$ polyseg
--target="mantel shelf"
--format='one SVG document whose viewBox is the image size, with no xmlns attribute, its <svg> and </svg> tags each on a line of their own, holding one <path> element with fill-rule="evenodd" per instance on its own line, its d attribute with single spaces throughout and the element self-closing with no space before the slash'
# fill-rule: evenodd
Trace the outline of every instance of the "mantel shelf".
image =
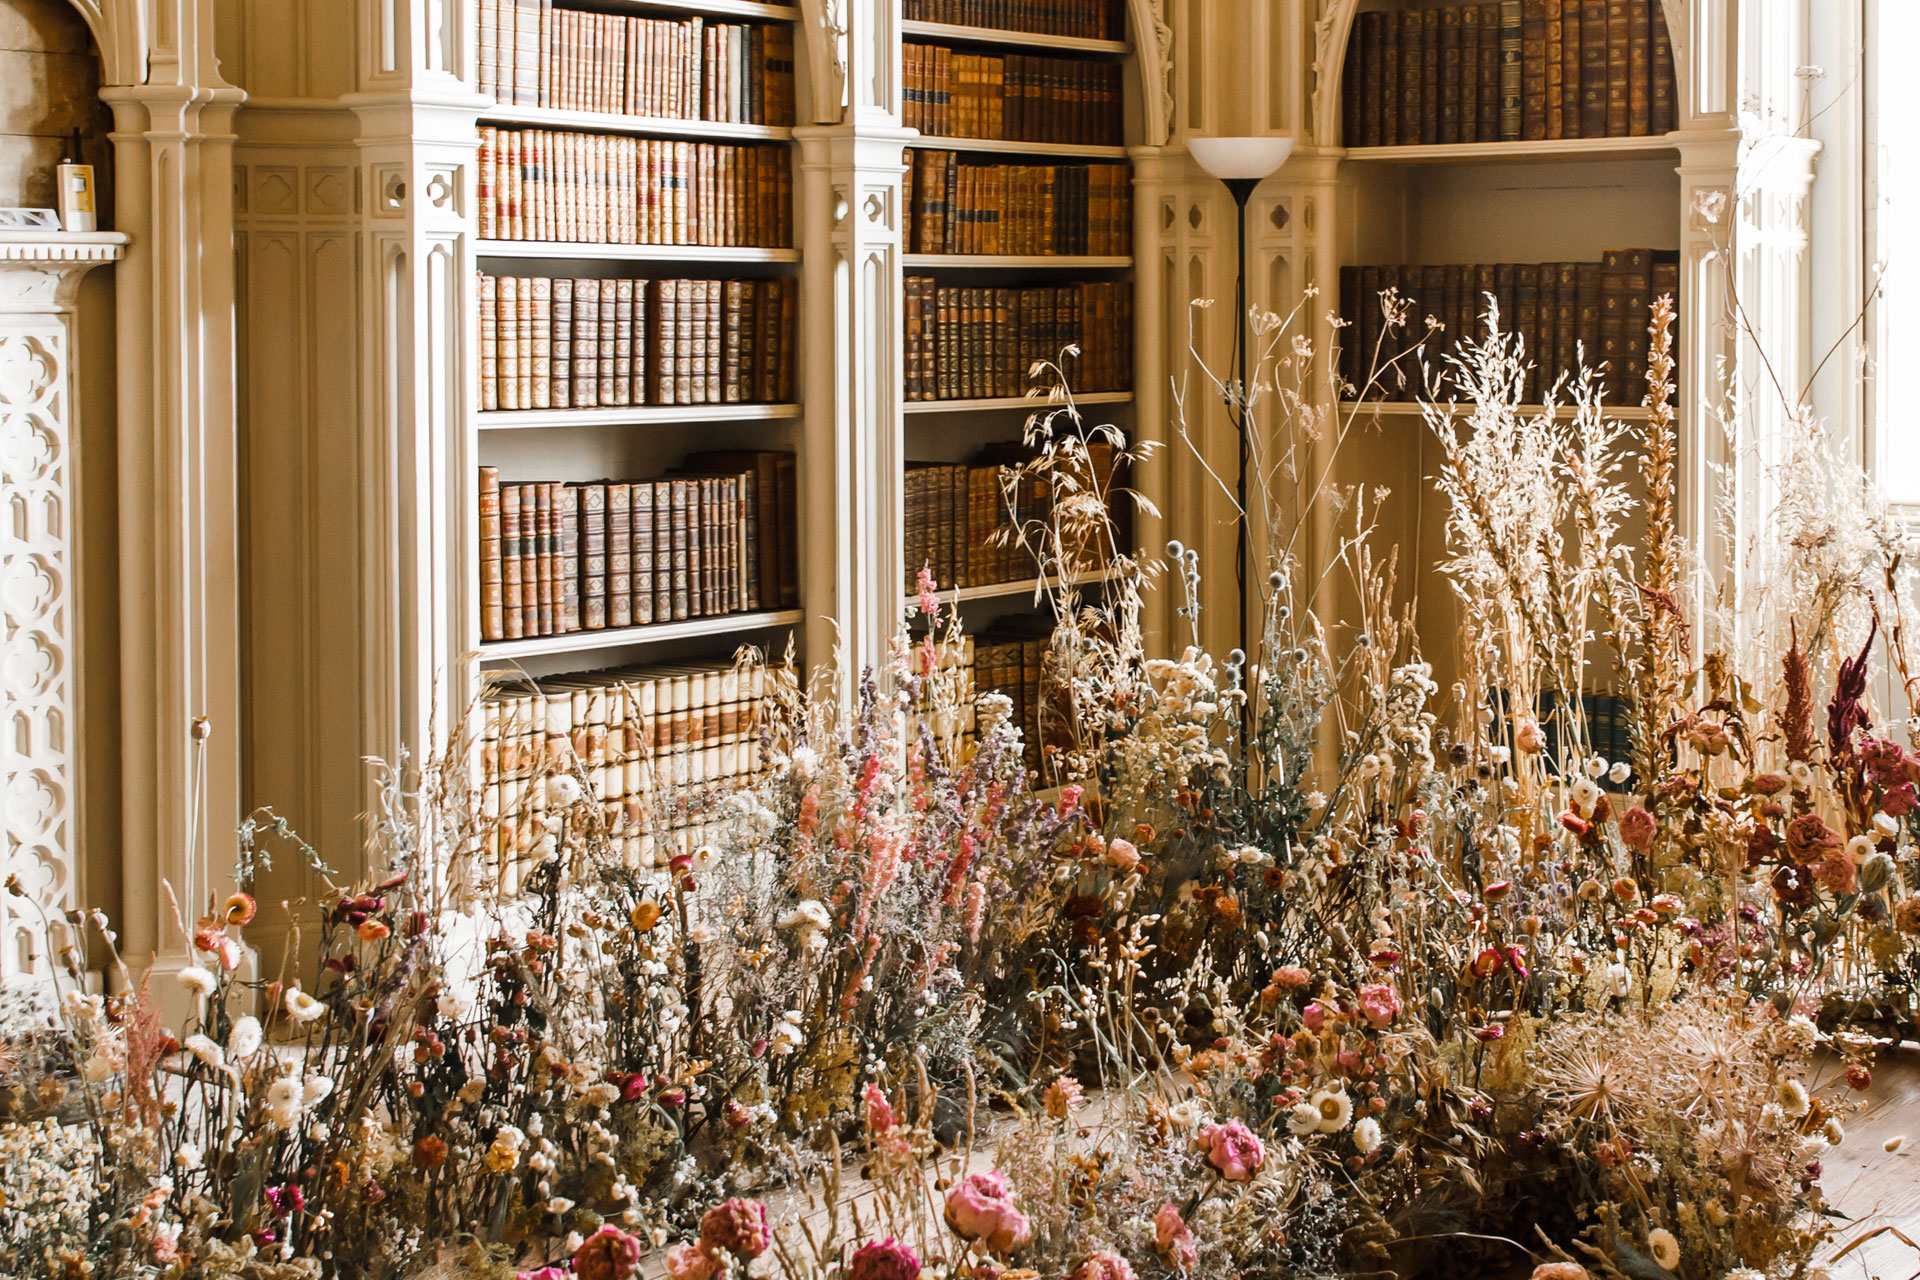
<svg viewBox="0 0 1920 1280">
<path fill-rule="evenodd" d="M 1026 32 L 925 21 L 907 20 L 901 24 L 902 33 L 909 37 L 928 38 L 978 44 L 1003 45 L 1022 49 L 1033 48 L 1113 55 L 1123 55 L 1131 52 L 1131 45 L 1122 41 Z"/>
<path fill-rule="evenodd" d="M 526 639 L 486 642 L 479 649 L 483 662 L 508 661 L 525 658 L 629 648 L 695 638 L 790 626 L 803 622 L 804 614 L 799 609 L 722 615 L 648 626 L 605 629 Z"/>
<path fill-rule="evenodd" d="M 1678 157 L 1678 148 L 1665 136 L 1644 136 L 1583 139 L 1532 140 L 1455 144 L 1346 147 L 1344 155 L 1348 161 L 1413 165 L 1459 165 L 1517 163 L 1558 163 L 1649 158 Z"/>
<path fill-rule="evenodd" d="M 482 109 L 479 117 L 483 122 L 519 126 L 585 130 L 646 135 L 656 135 L 725 142 L 791 141 L 792 131 L 785 127 L 522 106 L 495 104 Z"/>
<path fill-rule="evenodd" d="M 907 401 L 903 403 L 904 413 L 911 415 L 1023 410 L 1029 412 L 1039 412 L 1069 408 L 1067 402 L 1040 397 L 1005 397 L 919 401 Z M 1131 403 L 1134 397 L 1132 392 L 1079 393 L 1073 397 L 1073 406 Z"/>
<path fill-rule="evenodd" d="M 982 139 L 961 137 L 921 135 L 907 145 L 916 149 L 1023 156 L 1060 159 L 1126 160 L 1129 151 L 1123 146 Z"/>
<path fill-rule="evenodd" d="M 115 261 L 123 257 L 130 237 L 120 232 L 64 232 L 33 228 L 27 229 L 0 230 L 0 263 L 46 264 L 61 263 L 97 264 Z"/>
<path fill-rule="evenodd" d="M 543 429 L 620 426 L 650 426 L 786 419 L 799 418 L 803 408 L 797 404 L 705 404 L 701 405 L 651 405 L 598 408 L 519 411 L 485 411 L 477 415 L 482 430 Z"/>
<path fill-rule="evenodd" d="M 951 268 L 1017 270 L 1051 269 L 1068 270 L 1104 270 L 1129 269 L 1134 265 L 1132 256 L 1003 255 L 910 253 L 903 256 L 904 266 L 911 268 Z"/>
<path fill-rule="evenodd" d="M 483 258 L 645 261 L 729 264 L 759 263 L 790 264 L 800 262 L 800 250 L 794 249 L 646 244 L 623 244 L 483 239 L 477 242 L 477 255 Z"/>
</svg>

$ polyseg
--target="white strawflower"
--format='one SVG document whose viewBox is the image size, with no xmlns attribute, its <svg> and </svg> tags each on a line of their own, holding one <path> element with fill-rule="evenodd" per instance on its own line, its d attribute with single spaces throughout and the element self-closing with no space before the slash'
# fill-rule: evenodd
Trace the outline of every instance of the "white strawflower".
<svg viewBox="0 0 1920 1280">
<path fill-rule="evenodd" d="M 1626 762 L 1615 762 L 1608 773 L 1609 779 L 1616 785 L 1625 784 L 1631 775 L 1631 768 Z"/>
<path fill-rule="evenodd" d="M 436 1007 L 439 1015 L 452 1021 L 459 1021 L 466 1016 L 470 1008 L 469 1002 L 451 988 L 442 989 L 436 1000 Z"/>
<path fill-rule="evenodd" d="M 1370 1155 L 1380 1147 L 1382 1139 L 1381 1130 L 1378 1121 L 1371 1117 L 1366 1117 L 1355 1123 L 1353 1131 L 1353 1140 L 1356 1148 L 1364 1155 Z"/>
<path fill-rule="evenodd" d="M 562 773 L 550 779 L 548 785 L 548 798 L 563 808 L 572 806 L 580 800 L 583 794 L 583 789 L 577 779 L 570 774 Z"/>
<path fill-rule="evenodd" d="M 267 1088 L 264 1104 L 269 1121 L 279 1129 L 291 1129 L 297 1122 L 302 1111 L 303 1088 L 301 1081 L 295 1076 L 285 1076 L 274 1080 Z"/>
<path fill-rule="evenodd" d="M 302 1106 L 309 1108 L 315 1106 L 329 1096 L 333 1092 L 334 1084 L 331 1078 L 316 1072 L 305 1077 L 302 1089 Z"/>
<path fill-rule="evenodd" d="M 1810 788 L 1813 780 L 1813 772 L 1809 765 L 1802 761 L 1795 761 L 1790 763 L 1788 770 L 1789 777 L 1795 789 L 1804 790 Z"/>
<path fill-rule="evenodd" d="M 1810 1098 L 1804 1086 L 1798 1079 L 1787 1078 L 1780 1083 L 1777 1093 L 1777 1100 L 1785 1114 L 1797 1118 L 1805 1116 L 1810 1109 Z"/>
<path fill-rule="evenodd" d="M 182 968 L 176 976 L 181 985 L 201 996 L 211 995 L 217 984 L 217 980 L 211 972 L 203 967 L 195 965 Z"/>
<path fill-rule="evenodd" d="M 1586 762 L 1585 771 L 1588 777 L 1596 781 L 1607 772 L 1609 766 L 1607 761 L 1600 757 L 1596 756 L 1591 758 Z"/>
<path fill-rule="evenodd" d="M 1839 1146 L 1845 1139 L 1846 1134 L 1843 1126 L 1837 1118 L 1829 1118 L 1823 1128 L 1823 1135 L 1828 1145 Z"/>
<path fill-rule="evenodd" d="M 1676 1270 L 1680 1261 L 1680 1246 L 1675 1236 L 1665 1228 L 1655 1228 L 1649 1233 L 1648 1246 L 1652 1257 L 1656 1264 L 1668 1271 Z"/>
<path fill-rule="evenodd" d="M 1318 1131 L 1321 1119 L 1320 1112 L 1311 1101 L 1303 1101 L 1294 1105 L 1289 1112 L 1287 1124 L 1289 1132 L 1296 1136 L 1304 1136 Z"/>
<path fill-rule="evenodd" d="M 203 1162 L 203 1154 L 199 1146 L 190 1142 L 182 1142 L 176 1149 L 173 1158 L 174 1165 L 185 1171 L 193 1171 L 199 1169 Z"/>
<path fill-rule="evenodd" d="M 233 1059 L 242 1059 L 252 1056 L 259 1048 L 262 1042 L 262 1030 L 258 1019 L 250 1015 L 237 1020 L 231 1028 L 227 1045 L 227 1055 Z"/>
<path fill-rule="evenodd" d="M 1570 798 L 1573 805 L 1583 817 L 1591 813 L 1601 794 L 1600 788 L 1592 779 L 1582 778 L 1576 782 L 1570 790 Z"/>
<path fill-rule="evenodd" d="M 1605 974 L 1608 989 L 1614 997 L 1623 999 L 1630 995 L 1633 984 L 1632 973 L 1623 962 L 1615 961 L 1608 965 Z"/>
<path fill-rule="evenodd" d="M 284 998 L 284 1004 L 289 1017 L 295 1024 L 303 1025 L 314 1021 L 325 1013 L 326 1007 L 322 1001 L 296 987 L 287 989 Z"/>
</svg>

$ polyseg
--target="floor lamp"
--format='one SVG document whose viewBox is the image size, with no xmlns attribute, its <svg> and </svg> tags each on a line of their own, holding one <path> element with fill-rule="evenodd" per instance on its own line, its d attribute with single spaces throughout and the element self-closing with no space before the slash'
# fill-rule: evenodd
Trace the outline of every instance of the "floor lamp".
<svg viewBox="0 0 1920 1280">
<path fill-rule="evenodd" d="M 1248 315 L 1245 211 L 1248 200 L 1261 181 L 1278 170 L 1294 148 L 1292 137 L 1267 136 L 1259 137 L 1190 137 L 1186 145 L 1196 164 L 1224 183 L 1236 203 L 1237 254 L 1233 359 L 1226 401 L 1234 420 L 1238 444 L 1237 499 L 1242 516 L 1236 554 L 1240 647 L 1243 654 L 1252 657 L 1248 620 L 1248 567 L 1250 532 L 1247 512 L 1250 445 L 1248 430 Z"/>
</svg>

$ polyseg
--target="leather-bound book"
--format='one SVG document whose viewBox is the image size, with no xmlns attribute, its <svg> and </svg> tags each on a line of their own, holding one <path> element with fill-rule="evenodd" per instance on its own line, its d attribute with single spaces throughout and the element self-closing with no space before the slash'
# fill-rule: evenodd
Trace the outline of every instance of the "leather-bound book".
<svg viewBox="0 0 1920 1280">
<path fill-rule="evenodd" d="M 1581 80 L 1580 137 L 1599 138 L 1608 136 L 1607 87 L 1608 66 L 1607 19 L 1608 0 L 1581 0 Z"/>
<path fill-rule="evenodd" d="M 1479 81 L 1477 111 L 1477 142 L 1499 141 L 1500 65 L 1500 0 L 1490 0 L 1478 6 L 1479 20 L 1478 48 L 1479 52 Z"/>
<path fill-rule="evenodd" d="M 1379 99 L 1382 124 L 1379 145 L 1397 145 L 1401 143 L 1400 126 L 1402 80 L 1401 76 L 1402 58 L 1400 44 L 1401 18 L 1395 13 L 1383 12 L 1373 15 L 1379 21 L 1379 40 L 1381 67 Z"/>
<path fill-rule="evenodd" d="M 1523 139 L 1523 69 L 1524 13 L 1523 0 L 1500 0 L 1499 47 L 1500 69 L 1499 92 L 1499 138 L 1502 142 Z"/>
<path fill-rule="evenodd" d="M 491 641 L 505 639 L 503 581 L 502 495 L 498 467 L 482 465 L 479 469 L 478 496 L 479 591 L 481 634 L 483 640 Z"/>
<path fill-rule="evenodd" d="M 1548 63 L 1546 41 L 1548 0 L 1523 0 L 1522 12 L 1521 84 L 1522 138 L 1529 140 L 1544 140 L 1547 136 L 1547 114 L 1546 99 Z"/>
<path fill-rule="evenodd" d="M 1663 136 L 1677 127 L 1675 72 L 1672 45 L 1661 0 L 1646 0 L 1651 7 L 1650 133 Z"/>
<path fill-rule="evenodd" d="M 1628 135 L 1633 136 L 1647 136 L 1651 128 L 1651 64 L 1652 58 L 1651 3 L 1658 0 L 1630 0 L 1628 7 L 1629 32 L 1628 47 Z"/>
<path fill-rule="evenodd" d="M 1627 275 L 1627 250 L 1605 250 L 1601 263 L 1600 320 L 1600 355 L 1606 366 L 1604 381 L 1608 403 L 1625 405 L 1627 356 L 1629 338 L 1626 307 L 1628 290 Z"/>
<path fill-rule="evenodd" d="M 1421 74 L 1420 143 L 1431 145 L 1438 141 L 1440 88 L 1441 36 L 1440 9 L 1429 8 L 1421 11 Z"/>
<path fill-rule="evenodd" d="M 1563 107 L 1565 70 L 1564 53 L 1564 12 L 1562 0 L 1542 0 L 1545 10 L 1545 57 L 1546 61 L 1545 94 L 1546 138 L 1557 140 L 1567 136 Z"/>
<path fill-rule="evenodd" d="M 1461 142 L 1462 88 L 1461 23 L 1463 6 L 1448 6 L 1439 10 L 1438 127 L 1436 141 L 1446 146 Z"/>
<path fill-rule="evenodd" d="M 1459 33 L 1457 38 L 1459 53 L 1459 79 L 1458 90 L 1459 112 L 1459 142 L 1472 143 L 1482 140 L 1479 128 L 1478 105 L 1480 89 L 1480 60 L 1479 51 L 1481 6 L 1476 4 L 1459 5 Z"/>
<path fill-rule="evenodd" d="M 1628 136 L 1630 121 L 1630 65 L 1631 13 L 1640 0 L 1605 0 L 1606 22 L 1606 137 Z"/>
<path fill-rule="evenodd" d="M 1421 111 L 1423 99 L 1424 49 L 1424 24 L 1420 10 L 1405 10 L 1399 16 L 1400 33 L 1399 126 L 1399 142 L 1404 145 L 1418 145 L 1422 137 Z"/>
</svg>

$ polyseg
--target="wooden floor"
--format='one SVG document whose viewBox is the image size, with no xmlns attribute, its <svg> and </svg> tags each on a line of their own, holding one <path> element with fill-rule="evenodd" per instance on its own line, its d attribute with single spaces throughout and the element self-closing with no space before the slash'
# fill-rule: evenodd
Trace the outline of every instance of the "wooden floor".
<svg viewBox="0 0 1920 1280">
<path fill-rule="evenodd" d="M 1851 1219 L 1841 1224 L 1826 1257 L 1835 1280 L 1912 1280 L 1920 1275 L 1920 1049 L 1909 1048 L 1882 1056 L 1874 1066 L 1874 1081 L 1860 1110 L 1846 1122 L 1847 1139 L 1823 1158 L 1823 1184 L 1830 1201 Z M 1896 1136 L 1905 1140 L 1890 1154 L 1884 1145 Z M 1838 1069 L 1836 1065 L 1823 1071 L 1822 1082 L 1827 1082 Z M 1896 1230 L 1914 1243 L 1903 1242 Z"/>
</svg>

